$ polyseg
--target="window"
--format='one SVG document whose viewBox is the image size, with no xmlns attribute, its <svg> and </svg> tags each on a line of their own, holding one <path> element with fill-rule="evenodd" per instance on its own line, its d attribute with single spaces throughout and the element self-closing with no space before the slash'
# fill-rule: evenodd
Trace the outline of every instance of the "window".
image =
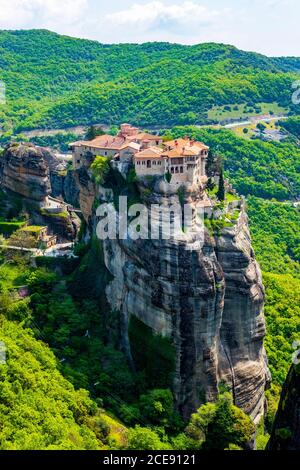
<svg viewBox="0 0 300 470">
<path fill-rule="evenodd" d="M 172 158 L 171 161 L 172 164 L 180 164 L 182 163 L 182 159 L 180 158 Z"/>
<path fill-rule="evenodd" d="M 180 169 L 180 173 L 183 173 L 183 167 L 181 165 Z"/>
<path fill-rule="evenodd" d="M 151 168 L 151 160 L 147 160 L 147 168 Z"/>
<path fill-rule="evenodd" d="M 171 173 L 174 174 L 174 167 L 171 167 Z"/>
<path fill-rule="evenodd" d="M 80 160 L 77 160 L 77 164 L 80 164 Z"/>
</svg>

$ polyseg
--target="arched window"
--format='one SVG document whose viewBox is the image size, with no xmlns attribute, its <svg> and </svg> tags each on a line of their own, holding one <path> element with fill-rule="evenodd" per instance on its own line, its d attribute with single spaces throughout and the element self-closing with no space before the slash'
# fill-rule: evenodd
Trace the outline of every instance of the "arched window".
<svg viewBox="0 0 300 470">
<path fill-rule="evenodd" d="M 151 160 L 147 160 L 147 168 L 151 168 Z"/>
</svg>

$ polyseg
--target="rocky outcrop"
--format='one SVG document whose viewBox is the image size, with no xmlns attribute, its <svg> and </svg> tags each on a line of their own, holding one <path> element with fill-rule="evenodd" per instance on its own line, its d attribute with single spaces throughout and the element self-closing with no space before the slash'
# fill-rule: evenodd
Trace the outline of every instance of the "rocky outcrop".
<svg viewBox="0 0 300 470">
<path fill-rule="evenodd" d="M 57 167 L 50 171 L 51 195 L 56 198 L 59 197 L 69 204 L 75 207 L 79 207 L 79 190 L 78 183 L 75 177 L 76 174 L 74 170 L 67 171 L 63 165 L 59 164 Z"/>
<path fill-rule="evenodd" d="M 51 150 L 47 148 L 37 147 L 30 143 L 15 143 L 6 147 L 3 157 L 0 162 L 0 180 L 3 187 L 30 200 L 42 203 L 48 195 L 58 198 L 59 197 L 68 203 L 74 206 L 78 206 L 78 199 L 79 191 L 77 181 L 75 180 L 73 171 L 67 171 L 67 164 L 63 161 L 58 159 Z"/>
<path fill-rule="evenodd" d="M 280 401 L 271 436 L 268 446 L 268 450 L 300 450 L 300 372 L 299 365 L 292 365 L 285 383 L 283 387 Z"/>
<path fill-rule="evenodd" d="M 29 143 L 18 143 L 7 146 L 0 162 L 0 180 L 2 188 L 5 190 L 9 208 L 9 201 L 18 199 L 18 211 L 14 211 L 14 216 L 19 215 L 22 211 L 27 213 L 32 223 L 43 225 L 47 225 L 51 231 L 57 235 L 59 240 L 63 241 L 75 239 L 80 227 L 80 220 L 75 214 L 71 213 L 67 210 L 67 205 L 62 203 L 60 208 L 52 212 L 49 202 L 49 195 L 63 197 L 67 186 L 70 194 L 70 199 L 75 202 L 78 193 L 73 187 L 78 185 L 67 173 L 65 164 L 58 160 L 52 152 L 45 148 L 37 147 Z M 70 185 L 73 188 L 69 190 Z"/>
<path fill-rule="evenodd" d="M 88 170 L 84 167 L 82 167 L 74 173 L 74 178 L 76 185 L 79 190 L 78 195 L 78 200 L 80 208 L 83 214 L 83 216 L 86 222 L 91 223 L 91 219 L 93 214 L 93 207 L 97 194 L 97 189 L 95 185 L 90 177 Z"/>
<path fill-rule="evenodd" d="M 216 245 L 215 249 L 218 262 L 223 272 L 225 287 L 224 303 L 220 333 L 220 373 L 226 383 L 231 383 L 235 404 L 253 417 L 258 419 L 263 412 L 264 398 L 264 391 L 271 379 L 263 346 L 263 339 L 265 335 L 265 324 L 263 312 L 264 294 L 261 272 L 252 249 L 247 216 L 243 206 L 239 218 L 235 226 L 231 228 L 224 229 L 220 235 L 214 237 Z"/>
<path fill-rule="evenodd" d="M 64 178 L 63 183 L 62 193 L 63 195 L 63 199 L 68 203 L 75 207 L 79 207 L 79 187 L 75 177 L 75 171 L 73 170 L 69 170 Z"/>
<path fill-rule="evenodd" d="M 195 217 L 191 229 L 187 232 L 182 232 L 179 238 L 166 240 L 160 239 L 154 240 L 110 239 L 103 242 L 105 265 L 113 277 L 106 289 L 106 295 L 112 309 L 120 312 L 124 329 L 123 344 L 130 358 L 130 342 L 128 336 L 128 325 L 132 315 L 151 328 L 154 333 L 170 338 L 175 348 L 176 353 L 173 389 L 178 409 L 186 419 L 201 403 L 215 399 L 220 383 L 225 382 L 232 391 L 235 404 L 239 406 L 258 422 L 264 413 L 264 392 L 269 380 L 269 376 L 263 344 L 265 329 L 263 312 L 264 292 L 260 270 L 252 250 L 246 213 L 242 206 L 238 219 L 212 235 Z M 143 202 L 149 207 L 152 203 L 170 206 L 175 203 L 182 204 L 182 198 L 172 186 L 161 182 L 155 182 L 147 188 L 140 187 Z M 105 200 L 105 188 L 95 188 L 86 169 L 77 175 L 80 188 L 80 203 L 86 220 L 91 222 L 93 218 L 93 203 L 98 193 Z M 184 196 L 195 211 L 207 196 L 202 189 L 198 193 L 194 190 Z"/>
<path fill-rule="evenodd" d="M 37 203 L 42 203 L 51 191 L 49 179 L 49 168 L 45 162 L 42 150 L 29 143 L 21 144 L 16 143 L 9 146 L 4 150 L 1 167 L 1 183 L 4 188 L 16 193 L 25 198 L 33 201 Z"/>
<path fill-rule="evenodd" d="M 51 214 L 44 211 L 37 211 L 31 210 L 31 217 L 35 224 L 40 225 L 47 226 L 51 232 L 56 234 L 59 242 L 72 241 L 76 238 L 80 228 L 80 220 L 75 214 L 73 215 L 67 212 L 64 212 L 56 214 Z"/>
</svg>

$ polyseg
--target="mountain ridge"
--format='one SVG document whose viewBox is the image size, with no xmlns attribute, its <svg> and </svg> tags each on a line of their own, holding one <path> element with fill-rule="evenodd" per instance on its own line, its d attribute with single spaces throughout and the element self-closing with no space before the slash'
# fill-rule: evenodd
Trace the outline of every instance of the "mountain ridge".
<svg viewBox="0 0 300 470">
<path fill-rule="evenodd" d="M 101 122 L 109 124 L 128 121 L 145 126 L 149 125 L 200 124 L 208 122 L 207 111 L 215 105 L 220 106 L 248 103 L 255 105 L 263 102 L 270 103 L 275 102 L 286 107 L 291 107 L 292 83 L 299 78 L 300 58 L 292 57 L 272 58 L 253 52 L 242 51 L 231 45 L 208 43 L 193 45 L 184 45 L 161 42 L 138 44 L 102 44 L 96 41 L 74 38 L 43 30 L 0 31 L 0 79 L 6 83 L 7 104 L 0 107 L 0 123 L 4 131 L 32 129 L 38 127 L 48 128 Z"/>
</svg>

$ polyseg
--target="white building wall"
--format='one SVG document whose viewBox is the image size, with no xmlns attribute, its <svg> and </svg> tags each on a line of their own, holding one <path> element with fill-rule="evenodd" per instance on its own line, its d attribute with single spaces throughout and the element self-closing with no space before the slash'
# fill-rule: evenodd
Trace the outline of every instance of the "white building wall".
<svg viewBox="0 0 300 470">
<path fill-rule="evenodd" d="M 150 175 L 148 176 L 163 175 L 165 172 L 165 168 L 164 161 L 162 161 L 162 159 L 157 160 L 151 159 L 139 159 L 135 160 L 135 170 L 137 175 L 139 176 L 143 176 Z M 146 162 L 150 162 L 150 167 L 149 164 L 149 163 Z"/>
<path fill-rule="evenodd" d="M 172 175 L 171 184 L 180 184 L 187 183 L 198 184 L 207 179 L 205 173 L 205 168 L 206 156 L 201 155 L 192 160 L 188 157 L 181 158 L 173 160 L 165 158 L 164 160 L 160 159 L 144 159 L 140 158 L 135 160 L 135 168 L 137 176 L 148 176 L 162 175 L 168 172 Z M 157 165 L 160 160 L 161 165 Z"/>
</svg>

